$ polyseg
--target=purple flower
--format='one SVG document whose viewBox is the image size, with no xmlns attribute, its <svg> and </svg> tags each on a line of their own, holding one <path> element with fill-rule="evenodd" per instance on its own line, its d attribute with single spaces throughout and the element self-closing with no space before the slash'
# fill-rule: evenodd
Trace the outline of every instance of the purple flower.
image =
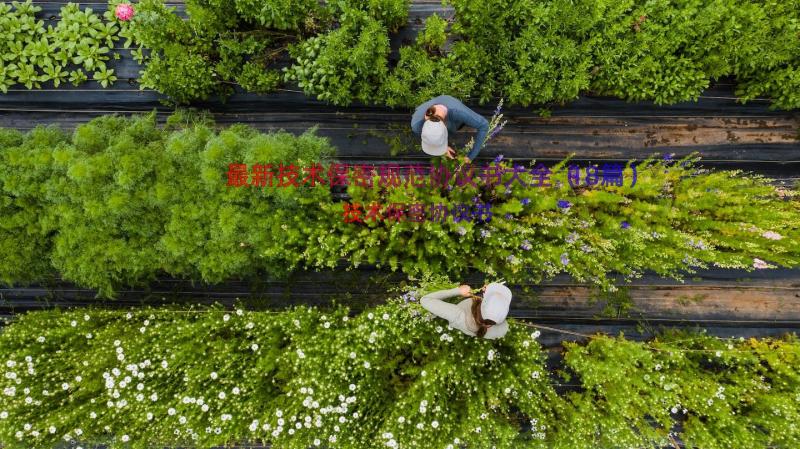
<svg viewBox="0 0 800 449">
<path fill-rule="evenodd" d="M 627 221 L 622 221 L 621 224 L 621 228 L 623 229 L 627 229 L 631 226 L 630 225 Z"/>
<path fill-rule="evenodd" d="M 487 140 L 490 140 L 500 133 L 500 131 L 504 128 L 504 124 L 501 124 L 499 125 L 493 129 L 489 136 Z M 498 162 L 500 161 L 495 161 Z"/>
<path fill-rule="evenodd" d="M 577 241 L 578 236 L 575 232 L 571 233 L 566 237 L 566 242 L 571 244 Z"/>
<path fill-rule="evenodd" d="M 480 234 L 482 238 L 486 238 L 491 235 L 490 234 L 488 230 L 482 229 L 480 233 Z"/>
<path fill-rule="evenodd" d="M 499 115 L 501 111 L 502 107 L 502 100 L 497 106 L 493 114 L 495 116 Z"/>
<path fill-rule="evenodd" d="M 507 220 L 511 220 L 513 217 L 514 216 L 510 213 L 506 213 L 504 217 Z"/>
<path fill-rule="evenodd" d="M 528 198 L 524 198 L 521 200 L 521 204 L 524 206 L 529 204 L 530 203 L 530 199 Z"/>
<path fill-rule="evenodd" d="M 510 263 L 515 263 L 517 259 L 516 258 L 514 255 L 509 255 L 506 260 Z"/>
<path fill-rule="evenodd" d="M 499 154 L 494 160 L 495 163 L 498 163 L 502 161 L 504 157 L 502 154 Z"/>
<path fill-rule="evenodd" d="M 563 253 L 560 257 L 561 264 L 565 266 L 569 264 L 569 259 L 567 253 Z"/>
<path fill-rule="evenodd" d="M 674 157 L 675 153 L 669 153 L 671 154 L 666 154 L 663 156 L 663 160 L 666 162 L 669 162 L 673 160 L 673 155 Z"/>
<path fill-rule="evenodd" d="M 521 243 L 520 248 L 527 251 L 532 249 L 532 245 L 530 244 L 528 240 L 525 240 Z"/>
<path fill-rule="evenodd" d="M 559 208 L 566 209 L 568 209 L 570 206 L 571 208 L 571 203 L 569 201 L 565 200 L 559 200 L 557 204 Z"/>
<path fill-rule="evenodd" d="M 402 295 L 401 298 L 402 299 L 406 302 L 415 302 L 418 300 L 417 299 L 413 292 L 409 292 Z"/>
<path fill-rule="evenodd" d="M 477 195 L 471 199 L 473 200 L 471 201 L 475 202 L 479 202 L 480 200 L 480 196 L 477 196 Z"/>
</svg>

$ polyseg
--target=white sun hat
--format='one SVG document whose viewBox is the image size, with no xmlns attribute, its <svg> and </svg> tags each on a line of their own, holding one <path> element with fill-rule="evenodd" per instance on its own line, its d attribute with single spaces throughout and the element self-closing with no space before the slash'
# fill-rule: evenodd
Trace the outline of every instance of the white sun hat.
<svg viewBox="0 0 800 449">
<path fill-rule="evenodd" d="M 423 151 L 428 154 L 434 156 L 440 156 L 447 152 L 448 145 L 448 133 L 447 128 L 443 122 L 437 122 L 430 120 L 426 120 L 421 130 L 422 147 Z"/>
<path fill-rule="evenodd" d="M 497 283 L 490 283 L 487 286 L 481 302 L 481 314 L 483 318 L 491 320 L 498 324 L 504 321 L 507 316 L 512 295 L 510 289 L 504 285 Z"/>
</svg>

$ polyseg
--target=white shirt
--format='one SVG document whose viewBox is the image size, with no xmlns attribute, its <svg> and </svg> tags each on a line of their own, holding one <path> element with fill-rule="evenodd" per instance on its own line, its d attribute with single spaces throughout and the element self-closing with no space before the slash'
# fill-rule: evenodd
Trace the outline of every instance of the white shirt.
<svg viewBox="0 0 800 449">
<path fill-rule="evenodd" d="M 452 304 L 442 300 L 461 295 L 459 288 L 454 288 L 447 290 L 442 290 L 430 293 L 424 296 L 420 299 L 420 303 L 424 308 L 438 317 L 446 319 L 453 328 L 457 329 L 470 336 L 475 336 L 479 327 L 472 317 L 471 310 L 471 306 L 473 299 L 467 298 L 456 304 Z M 503 322 L 493 325 L 488 328 L 484 338 L 489 339 L 495 339 L 503 337 L 508 332 L 508 323 L 504 320 Z"/>
</svg>

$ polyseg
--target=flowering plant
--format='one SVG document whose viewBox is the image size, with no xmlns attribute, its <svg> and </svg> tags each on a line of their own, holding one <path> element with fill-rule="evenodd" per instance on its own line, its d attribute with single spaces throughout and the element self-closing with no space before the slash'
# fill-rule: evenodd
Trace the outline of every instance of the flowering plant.
<svg viewBox="0 0 800 449">
<path fill-rule="evenodd" d="M 392 300 L 352 317 L 346 309 L 324 310 L 306 307 L 270 312 L 226 311 L 216 307 L 185 310 L 143 308 L 130 311 L 87 309 L 41 311 L 21 315 L 0 334 L 0 398 L 0 440 L 6 448 L 48 448 L 63 442 L 135 449 L 157 446 L 211 447 L 256 441 L 287 449 L 455 448 L 465 444 L 471 447 L 528 448 L 665 447 L 678 438 L 689 447 L 706 449 L 791 447 L 799 441 L 797 394 L 800 389 L 800 345 L 796 338 L 730 341 L 699 334 L 668 334 L 648 343 L 596 335 L 588 344 L 566 343 L 563 348 L 563 370 L 548 371 L 547 352 L 537 340 L 541 333 L 511 318 L 507 335 L 498 340 L 477 339 L 452 330 L 414 303 Z M 558 387 L 565 382 L 575 386 L 567 392 Z"/>
</svg>

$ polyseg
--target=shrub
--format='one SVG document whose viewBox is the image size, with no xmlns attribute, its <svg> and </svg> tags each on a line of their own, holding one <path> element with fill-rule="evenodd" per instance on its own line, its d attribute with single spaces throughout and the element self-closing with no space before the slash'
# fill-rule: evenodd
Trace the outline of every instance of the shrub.
<svg viewBox="0 0 800 449">
<path fill-rule="evenodd" d="M 322 35 L 313 37 L 290 49 L 291 54 L 297 62 L 289 68 L 284 69 L 286 81 L 296 81 L 306 94 L 337 105 L 343 105 L 358 101 L 366 103 L 372 101 L 378 88 L 383 83 L 387 73 L 389 46 L 388 35 L 384 25 L 379 21 L 358 10 L 351 10 L 348 14 L 348 19 L 339 28 Z"/>
<path fill-rule="evenodd" d="M 198 100 L 205 100 L 217 95 L 224 99 L 234 92 L 233 86 L 238 83 L 248 90 L 263 93 L 274 91 L 279 85 L 279 72 L 271 66 L 285 53 L 287 45 L 299 39 L 305 31 L 317 27 L 318 13 L 317 2 L 260 2 L 256 5 L 249 1 L 226 2 L 193 0 L 186 2 L 186 19 L 179 17 L 174 7 L 167 7 L 162 0 L 144 0 L 137 5 L 137 13 L 123 33 L 129 40 L 128 45 L 134 43 L 140 48 L 136 54 L 140 63 L 147 64 L 141 74 L 141 87 L 154 89 L 167 95 L 172 101 L 180 104 Z"/>
<path fill-rule="evenodd" d="M 389 32 L 394 32 L 407 23 L 409 10 L 410 0 L 339 0 L 331 4 L 333 10 L 340 15 L 340 22 L 346 22 L 354 10 L 359 10 L 368 14 L 368 16 L 382 22 Z"/>
<path fill-rule="evenodd" d="M 225 184 L 230 163 L 269 164 L 323 162 L 334 152 L 325 140 L 308 133 L 295 137 L 287 133 L 261 134 L 245 126 L 236 126 L 216 134 L 206 119 L 184 115 L 173 116 L 167 130 L 158 128 L 153 114 L 133 119 L 110 116 L 97 119 L 78 128 L 70 139 L 54 129 L 39 129 L 26 135 L 7 131 L 3 133 L 2 170 L 0 174 L 4 215 L 14 218 L 4 222 L 0 244 L 17 263 L 4 265 L 0 271 L 2 282 L 12 283 L 40 280 L 55 267 L 67 279 L 100 290 L 101 295 L 110 296 L 118 285 L 137 285 L 162 272 L 220 281 L 265 270 L 276 275 L 291 269 L 301 259 L 297 251 L 283 251 L 283 245 L 295 245 L 308 219 L 302 208 L 330 198 L 327 189 L 228 188 Z"/>
<path fill-rule="evenodd" d="M 53 159 L 69 141 L 68 136 L 56 127 L 42 127 L 25 134 L 12 130 L 1 130 L 0 139 L 0 214 L 3 218 L 0 222 L 0 250 L 4 255 L 4 261 L 0 266 L 0 281 L 7 284 L 24 283 L 46 279 L 53 270 L 49 257 L 52 252 L 51 243 L 49 239 L 50 232 L 57 228 L 58 217 L 53 215 L 43 200 L 51 187 L 59 182 L 55 176 L 51 181 Z"/>
<path fill-rule="evenodd" d="M 447 25 L 447 21 L 443 19 L 435 13 L 426 18 L 424 30 L 417 36 L 417 42 L 430 52 L 435 52 L 443 50 L 447 37 L 446 31 Z"/>
<path fill-rule="evenodd" d="M 478 339 L 450 330 L 415 304 L 394 300 L 350 318 L 344 308 L 327 311 L 304 307 L 278 312 L 227 312 L 218 309 L 102 311 L 93 309 L 37 312 L 24 315 L 0 333 L 0 355 L 6 375 L 0 378 L 5 400 L 0 408 L 0 437 L 8 448 L 48 448 L 62 441 L 102 444 L 117 447 L 185 446 L 212 447 L 252 440 L 284 448 L 370 448 L 378 446 L 417 448 L 466 446 L 508 448 L 666 447 L 675 437 L 691 448 L 793 447 L 800 439 L 797 427 L 800 349 L 797 339 L 723 340 L 700 334 L 665 335 L 648 344 L 598 335 L 585 345 L 565 344 L 563 370 L 547 372 L 547 352 L 537 341 L 538 333 L 511 319 L 508 334 L 497 341 Z M 577 386 L 568 391 L 555 388 L 562 382 Z"/>
</svg>

